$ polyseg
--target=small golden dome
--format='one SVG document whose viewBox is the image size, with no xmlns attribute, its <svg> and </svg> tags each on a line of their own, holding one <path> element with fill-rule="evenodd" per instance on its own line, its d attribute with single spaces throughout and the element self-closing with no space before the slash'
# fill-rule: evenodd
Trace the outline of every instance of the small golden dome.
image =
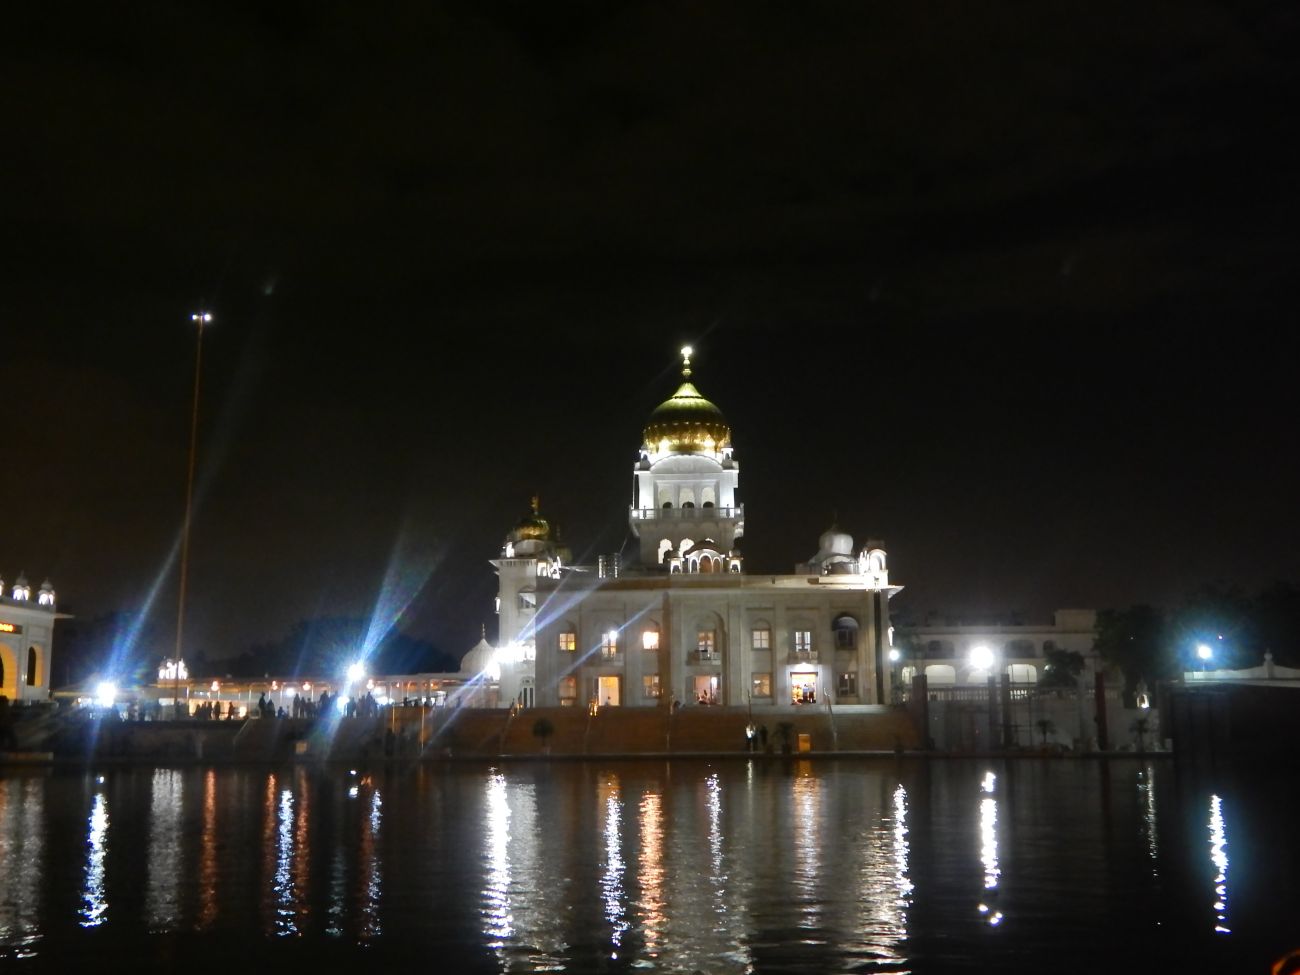
<svg viewBox="0 0 1300 975">
<path fill-rule="evenodd" d="M 529 539 L 546 540 L 550 538 L 550 526 L 547 520 L 539 515 L 539 500 L 535 495 L 531 501 L 531 510 L 517 525 L 514 532 L 515 540 L 520 541 Z"/>
</svg>

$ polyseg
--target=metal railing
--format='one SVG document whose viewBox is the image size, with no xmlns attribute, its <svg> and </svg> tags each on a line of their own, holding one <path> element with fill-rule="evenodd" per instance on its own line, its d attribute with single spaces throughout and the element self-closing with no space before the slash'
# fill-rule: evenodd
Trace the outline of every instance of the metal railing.
<svg viewBox="0 0 1300 975">
<path fill-rule="evenodd" d="M 664 520 L 706 520 L 718 518 L 743 518 L 743 505 L 734 507 L 707 507 L 639 508 L 631 508 L 631 519 L 639 521 Z"/>
</svg>

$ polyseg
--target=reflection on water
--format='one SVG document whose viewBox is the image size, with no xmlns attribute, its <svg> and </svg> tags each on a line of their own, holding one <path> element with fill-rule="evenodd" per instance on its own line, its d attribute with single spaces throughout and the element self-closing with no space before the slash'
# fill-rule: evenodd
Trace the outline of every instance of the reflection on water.
<svg viewBox="0 0 1300 975">
<path fill-rule="evenodd" d="M 82 898 L 81 926 L 86 928 L 97 927 L 107 920 L 108 903 L 106 898 L 105 875 L 109 820 L 107 799 L 101 788 L 96 790 L 92 804 L 86 844 L 87 850 Z M 102 786 L 103 782 L 102 776 L 97 783 Z"/>
<path fill-rule="evenodd" d="M 181 850 L 183 775 L 176 769 L 157 769 L 153 775 L 151 794 L 146 915 L 150 928 L 156 932 L 174 929 L 179 915 L 178 886 L 182 871 Z"/>
<path fill-rule="evenodd" d="M 3 889 L 0 893 L 0 943 L 18 946 L 17 958 L 25 957 L 39 938 L 37 911 L 38 901 L 43 884 L 44 844 L 44 792 L 37 780 L 0 781 L 0 879 Z"/>
<path fill-rule="evenodd" d="M 483 895 L 484 932 L 488 946 L 500 952 L 513 932 L 510 897 L 511 889 L 511 878 L 508 854 L 510 814 L 505 776 L 496 772 L 488 779 L 487 796 L 487 817 L 484 825 L 486 854 L 488 869 Z"/>
<path fill-rule="evenodd" d="M 661 793 L 647 792 L 642 796 L 639 809 L 641 843 L 639 863 L 639 876 L 641 887 L 641 896 L 637 904 L 645 952 L 648 961 L 655 962 L 663 948 L 667 916 L 664 889 L 664 869 L 663 802 Z"/>
<path fill-rule="evenodd" d="M 1147 764 L 1139 774 L 1138 789 L 1143 811 L 1142 830 L 1145 837 L 1147 851 L 1151 864 L 1152 876 L 1158 876 L 1159 846 L 1158 842 L 1155 779 L 1155 770 L 1153 765 Z"/>
<path fill-rule="evenodd" d="M 146 939 L 174 933 L 305 951 L 314 968 L 332 960 L 329 946 L 364 947 L 373 959 L 400 950 L 449 970 L 483 972 L 645 970 L 670 972 L 943 971 L 952 959 L 976 959 L 990 972 L 1042 972 L 1041 958 L 1068 945 L 1070 970 L 1100 969 L 1144 944 L 1159 963 L 1172 952 L 1193 963 L 1146 969 L 1194 971 L 1216 944 L 1230 953 L 1213 959 L 1222 971 L 1258 970 L 1223 963 L 1276 929 L 1296 897 L 1285 871 L 1259 869 L 1295 857 L 1295 836 L 1237 827 L 1229 891 L 1229 825 L 1261 819 L 1242 790 L 1191 785 L 1181 803 L 1173 771 L 1148 759 L 1112 760 L 1110 776 L 1137 787 L 1097 789 L 1097 765 L 1083 761 L 989 766 L 960 761 L 755 760 L 715 761 L 471 764 L 352 773 L 334 769 L 114 769 L 98 780 L 59 770 L 40 777 L 0 778 L 0 965 L 21 955 L 60 959 L 59 971 L 94 966 L 105 945 L 151 971 Z M 1212 876 L 1213 925 L 1206 924 L 1207 884 Z"/>
<path fill-rule="evenodd" d="M 1225 934 L 1230 933 L 1227 923 L 1227 878 L 1228 864 L 1226 831 L 1222 810 L 1222 799 L 1217 795 L 1211 795 L 1210 800 L 1210 818 L 1209 822 L 1210 840 L 1210 859 L 1216 870 L 1214 881 L 1214 892 L 1215 898 L 1213 905 L 1216 921 L 1214 929 L 1216 933 Z"/>
<path fill-rule="evenodd" d="M 604 915 L 611 928 L 612 958 L 617 958 L 624 932 L 628 930 L 629 925 L 625 918 L 625 896 L 623 885 L 624 864 L 621 853 L 622 843 L 621 827 L 622 817 L 622 805 L 619 792 L 619 783 L 617 775 L 608 775 L 603 777 L 600 788 L 601 802 L 604 819 L 604 868 L 601 884 Z"/>
<path fill-rule="evenodd" d="M 981 840 L 980 855 L 984 870 L 983 883 L 986 895 L 977 908 L 990 925 L 997 926 L 1003 921 L 1003 914 L 988 902 L 998 886 L 1001 873 L 998 857 L 997 817 L 998 813 L 997 800 L 990 795 L 980 801 L 980 834 Z M 990 770 L 985 776 L 981 784 L 982 791 L 991 795 L 996 789 L 996 775 Z"/>
</svg>

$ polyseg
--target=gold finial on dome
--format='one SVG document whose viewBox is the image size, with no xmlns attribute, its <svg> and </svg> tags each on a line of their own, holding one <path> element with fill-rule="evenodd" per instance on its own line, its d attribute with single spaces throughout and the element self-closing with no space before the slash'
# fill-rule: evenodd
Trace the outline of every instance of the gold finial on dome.
<svg viewBox="0 0 1300 975">
<path fill-rule="evenodd" d="M 539 496 L 533 495 L 531 498 L 531 509 L 533 514 L 535 515 L 539 514 Z"/>
<path fill-rule="evenodd" d="M 683 377 L 687 378 L 691 376 L 690 359 L 693 354 L 693 350 L 691 346 L 687 345 L 681 349 L 681 354 L 683 358 L 683 366 L 682 373 Z"/>
</svg>

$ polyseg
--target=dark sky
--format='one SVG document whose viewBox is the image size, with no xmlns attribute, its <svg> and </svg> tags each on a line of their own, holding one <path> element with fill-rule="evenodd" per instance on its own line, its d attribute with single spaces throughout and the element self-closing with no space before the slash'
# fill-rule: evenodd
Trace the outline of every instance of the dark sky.
<svg viewBox="0 0 1300 975">
<path fill-rule="evenodd" d="M 1047 615 L 1053 607 L 1169 603 L 1200 583 L 1299 580 L 1295 419 L 1296 221 L 1300 214 L 1300 14 L 1291 2 L 1142 4 L 517 3 L 32 5 L 10 12 L 0 42 L 0 90 L 6 91 L 1 312 L 6 470 L 0 481 L 0 573 L 54 579 L 64 608 L 82 616 L 149 607 L 167 653 L 176 615 L 174 548 L 183 518 L 197 308 L 218 316 L 206 335 L 187 642 L 219 657 L 280 636 L 295 619 L 409 602 L 401 627 L 460 655 L 494 619 L 491 559 L 534 493 L 580 557 L 622 545 L 633 463 L 647 413 L 675 388 L 678 346 L 696 345 L 696 382 L 733 423 L 751 570 L 790 571 L 834 518 L 857 537 L 886 541 L 902 613 Z"/>
</svg>

